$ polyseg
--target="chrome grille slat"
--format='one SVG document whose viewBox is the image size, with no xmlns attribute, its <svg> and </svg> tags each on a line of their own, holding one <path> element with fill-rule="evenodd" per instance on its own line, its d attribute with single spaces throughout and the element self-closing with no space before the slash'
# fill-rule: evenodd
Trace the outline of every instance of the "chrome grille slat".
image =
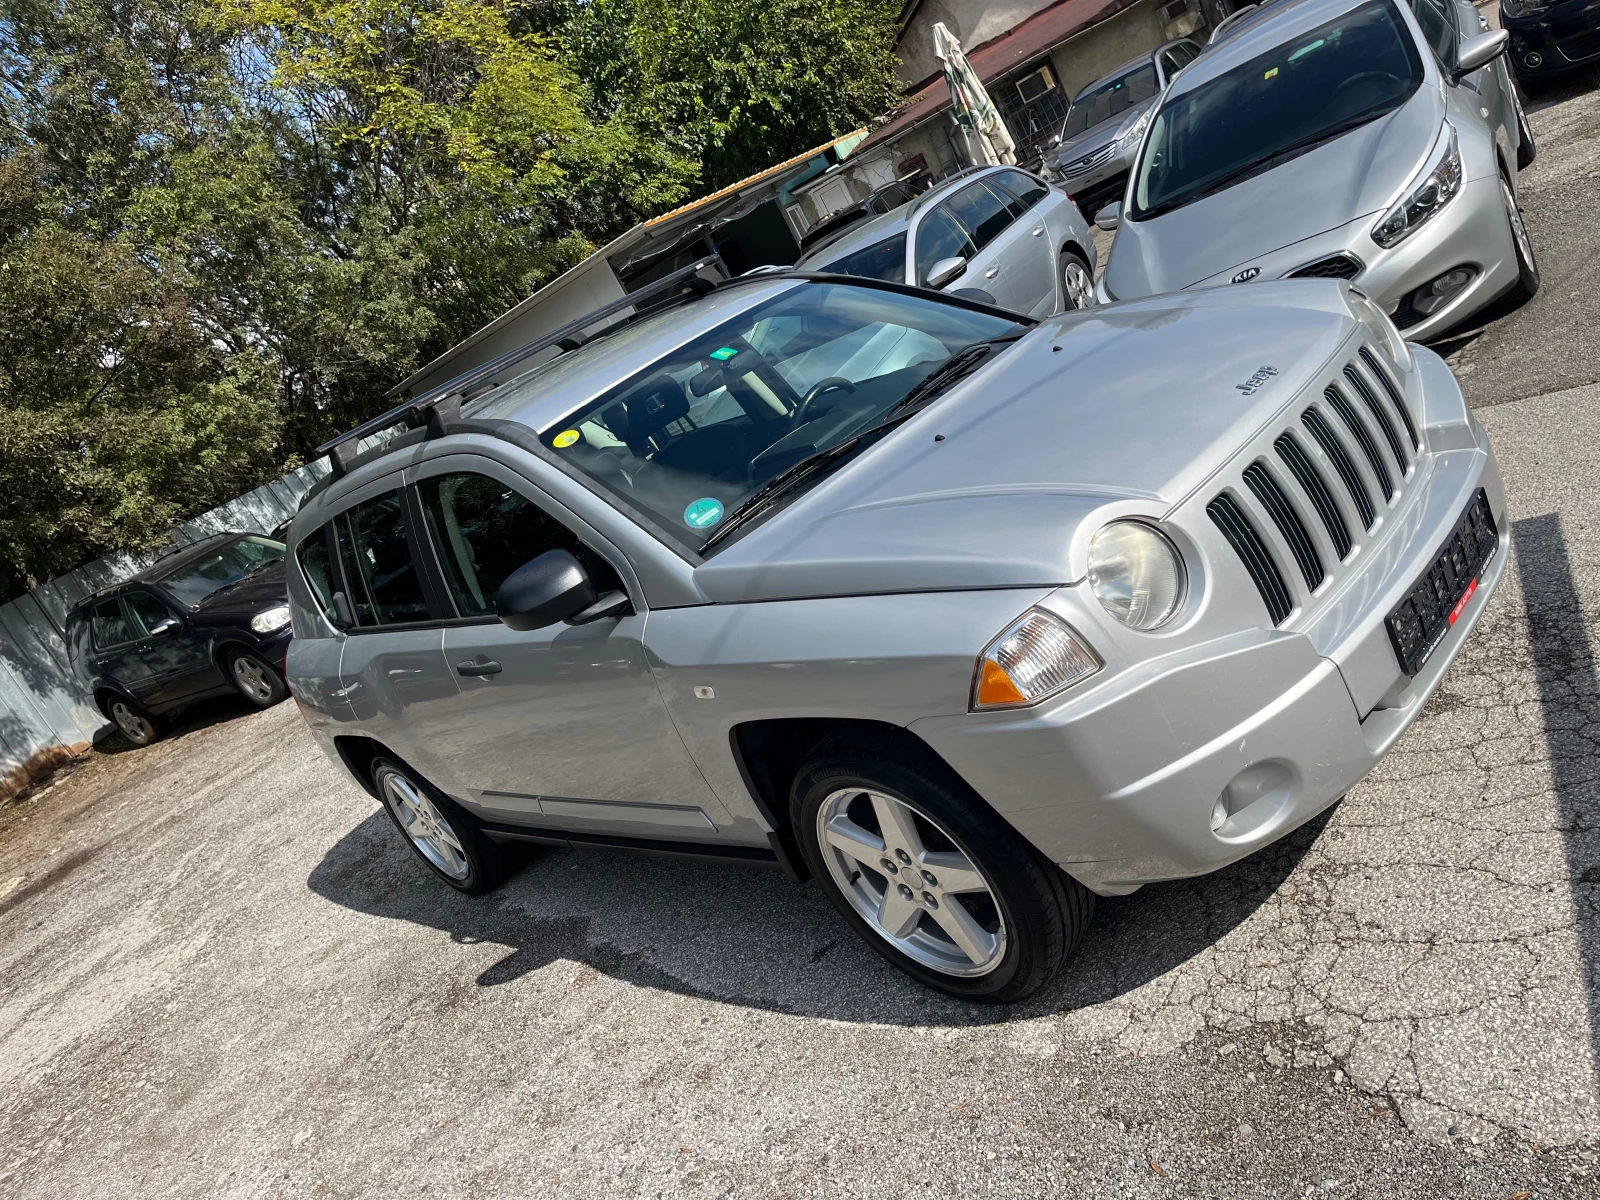
<svg viewBox="0 0 1600 1200">
<path fill-rule="evenodd" d="M 1302 422 L 1333 465 L 1352 500 L 1363 528 L 1370 531 L 1376 523 L 1376 510 L 1365 483 L 1343 444 L 1320 412 L 1314 407 L 1308 407 L 1302 415 Z"/>
<path fill-rule="evenodd" d="M 1351 363 L 1344 368 L 1343 375 L 1368 409 L 1389 445 L 1402 477 L 1409 472 L 1409 456 L 1400 438 L 1392 418 L 1381 402 L 1372 387 L 1357 369 L 1355 364 Z"/>
<path fill-rule="evenodd" d="M 1399 389 L 1387 368 L 1380 363 L 1369 347 L 1363 346 L 1359 352 L 1359 356 L 1371 375 L 1377 378 L 1400 417 L 1405 427 L 1413 449 L 1420 449 L 1420 439 L 1416 426 Z"/>
<path fill-rule="evenodd" d="M 1243 480 L 1277 528 L 1300 570 L 1308 592 L 1315 592 L 1327 576 L 1320 557 L 1299 513 L 1265 464 L 1259 460 L 1243 470 Z"/>
<path fill-rule="evenodd" d="M 1278 455 L 1298 483 L 1317 513 L 1327 533 L 1339 562 L 1348 557 L 1353 545 L 1350 531 L 1330 489 L 1315 465 L 1291 432 L 1286 431 L 1275 440 L 1274 445 Z"/>
<path fill-rule="evenodd" d="M 1349 430 L 1368 463 L 1386 502 L 1399 494 L 1390 472 L 1384 463 L 1377 444 L 1366 424 L 1336 384 L 1329 384 L 1324 393 L 1325 399 Z"/>
<path fill-rule="evenodd" d="M 1236 499 L 1230 493 L 1224 492 L 1214 498 L 1206 507 L 1207 514 L 1232 546 L 1254 582 L 1274 625 L 1282 625 L 1294 611 L 1293 599 L 1285 582 L 1265 543 Z"/>
</svg>

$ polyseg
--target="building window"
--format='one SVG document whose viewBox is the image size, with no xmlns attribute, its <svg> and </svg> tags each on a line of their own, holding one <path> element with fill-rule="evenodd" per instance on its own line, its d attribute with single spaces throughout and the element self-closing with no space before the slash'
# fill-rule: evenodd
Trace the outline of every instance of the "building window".
<svg viewBox="0 0 1600 1200">
<path fill-rule="evenodd" d="M 1068 101 L 1048 63 L 1036 65 L 990 87 L 990 92 L 1018 147 L 1018 161 L 1024 163 L 1038 160 L 1042 151 L 1042 143 L 1062 126 L 1068 109 Z"/>
</svg>

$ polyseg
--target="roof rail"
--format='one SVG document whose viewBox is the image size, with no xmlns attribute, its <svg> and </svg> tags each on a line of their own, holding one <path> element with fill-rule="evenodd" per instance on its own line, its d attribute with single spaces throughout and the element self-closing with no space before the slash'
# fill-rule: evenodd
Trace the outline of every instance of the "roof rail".
<svg viewBox="0 0 1600 1200">
<path fill-rule="evenodd" d="M 359 451 L 358 442 L 400 424 L 412 428 L 427 427 L 429 438 L 443 436 L 445 425 L 459 419 L 461 403 L 495 387 L 493 377 L 531 356 L 551 347 L 560 347 L 563 353 L 577 348 L 600 333 L 584 337 L 583 330 L 597 322 L 633 306 L 636 310 L 628 319 L 642 315 L 636 308 L 649 299 L 678 290 L 698 297 L 714 289 L 718 283 L 702 278 L 700 272 L 715 267 L 725 270 L 720 255 L 712 254 L 511 350 L 397 406 L 316 448 L 314 457 L 328 457 L 333 479 L 344 476 Z"/>
</svg>

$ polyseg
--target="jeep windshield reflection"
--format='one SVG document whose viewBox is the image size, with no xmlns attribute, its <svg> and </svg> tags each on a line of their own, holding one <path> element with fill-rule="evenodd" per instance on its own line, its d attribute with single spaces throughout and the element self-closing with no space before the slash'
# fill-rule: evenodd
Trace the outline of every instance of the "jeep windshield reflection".
<svg viewBox="0 0 1600 1200">
<path fill-rule="evenodd" d="M 929 375 L 972 344 L 1020 333 L 1026 324 L 934 299 L 843 284 L 807 283 L 745 313 L 659 359 L 618 387 L 541 433 L 541 440 L 564 460 L 655 520 L 690 548 L 698 550 L 740 503 L 778 475 L 874 426 Z"/>
</svg>

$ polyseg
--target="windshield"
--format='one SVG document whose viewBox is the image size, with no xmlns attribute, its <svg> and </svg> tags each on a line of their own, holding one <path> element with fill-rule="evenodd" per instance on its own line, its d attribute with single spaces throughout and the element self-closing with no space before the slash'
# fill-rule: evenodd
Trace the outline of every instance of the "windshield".
<svg viewBox="0 0 1600 1200">
<path fill-rule="evenodd" d="M 807 283 L 755 307 L 663 357 L 625 383 L 540 434 L 546 446 L 625 501 L 648 514 L 685 545 L 698 551 L 727 515 L 758 488 L 788 468 L 867 429 L 956 352 L 982 340 L 1022 332 L 1024 324 L 934 299 L 845 284 Z"/>
<path fill-rule="evenodd" d="M 902 233 L 844 255 L 832 261 L 812 269 L 825 273 L 835 273 L 894 282 L 904 282 L 906 269 L 906 236 Z"/>
<path fill-rule="evenodd" d="M 179 566 L 170 574 L 158 578 L 159 584 L 181 604 L 193 607 L 215 592 L 235 583 L 262 567 L 282 559 L 287 551 L 283 543 L 257 536 L 245 536 Z"/>
<path fill-rule="evenodd" d="M 1136 220 L 1174 209 L 1276 165 L 1398 108 L 1416 91 L 1422 80 L 1422 64 L 1413 42 L 1388 0 L 1365 5 L 1190 90 L 1170 97 L 1153 119 L 1137 173 L 1129 217 Z"/>
<path fill-rule="evenodd" d="M 1153 63 L 1147 62 L 1123 74 L 1084 91 L 1073 101 L 1061 133 L 1061 141 L 1065 142 L 1094 127 L 1155 96 L 1159 89 L 1159 80 Z"/>
</svg>

